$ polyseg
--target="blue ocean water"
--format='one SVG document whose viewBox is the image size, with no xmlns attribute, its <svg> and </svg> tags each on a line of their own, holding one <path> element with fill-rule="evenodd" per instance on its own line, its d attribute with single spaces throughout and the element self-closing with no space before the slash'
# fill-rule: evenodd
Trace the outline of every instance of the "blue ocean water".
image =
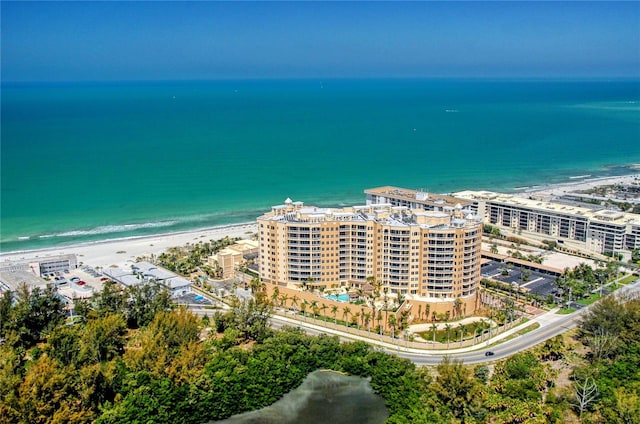
<svg viewBox="0 0 640 424">
<path fill-rule="evenodd" d="M 441 193 L 469 189 L 512 190 L 516 187 L 561 182 L 577 175 L 605 176 L 632 172 L 627 165 L 640 163 L 640 81 L 392 80 L 297 80 L 289 81 L 250 81 L 48 84 L 2 84 L 0 251 L 4 252 L 123 237 L 171 232 L 249 221 L 288 197 L 323 206 L 364 203 L 363 189 L 389 184 Z"/>
</svg>

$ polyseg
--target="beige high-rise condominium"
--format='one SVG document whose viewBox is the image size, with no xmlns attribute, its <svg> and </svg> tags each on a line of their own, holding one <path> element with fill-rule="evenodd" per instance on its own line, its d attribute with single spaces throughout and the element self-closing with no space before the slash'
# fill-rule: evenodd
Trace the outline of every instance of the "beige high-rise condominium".
<svg viewBox="0 0 640 424">
<path fill-rule="evenodd" d="M 431 311 L 441 313 L 448 311 L 458 315 L 472 313 L 475 307 L 480 277 L 481 219 L 459 204 L 452 206 L 442 205 L 434 210 L 411 209 L 405 206 L 393 206 L 389 204 L 374 204 L 336 209 L 312 207 L 287 199 L 284 205 L 274 206 L 271 211 L 258 218 L 260 249 L 259 255 L 260 277 L 263 282 L 281 286 L 296 287 L 309 286 L 331 288 L 347 286 L 354 287 L 375 281 L 381 284 L 384 291 L 393 296 L 400 294 L 414 303 L 427 303 Z M 453 312 L 454 303 L 459 310 Z"/>
</svg>

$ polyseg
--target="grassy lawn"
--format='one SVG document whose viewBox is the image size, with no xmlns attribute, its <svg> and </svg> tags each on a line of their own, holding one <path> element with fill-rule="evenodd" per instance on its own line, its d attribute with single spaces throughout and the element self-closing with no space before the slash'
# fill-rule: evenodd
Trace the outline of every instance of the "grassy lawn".
<svg viewBox="0 0 640 424">
<path fill-rule="evenodd" d="M 587 298 L 578 300 L 577 303 L 581 304 L 586 306 L 591 304 L 598 300 L 600 298 L 600 294 L 598 293 L 593 293 L 592 295 Z"/>
<path fill-rule="evenodd" d="M 529 325 L 515 333 L 508 337 L 502 340 L 505 341 L 515 337 L 523 335 L 536 329 L 540 327 L 540 324 L 536 322 Z"/>
<path fill-rule="evenodd" d="M 533 323 L 531 324 L 519 331 L 514 334 L 516 335 L 523 335 L 540 327 L 540 324 L 538 323 Z"/>
<path fill-rule="evenodd" d="M 494 343 L 489 346 L 495 346 L 525 334 L 534 330 L 540 327 L 540 324 L 536 322 L 529 325 L 515 333 L 500 340 L 495 343 Z"/>
<path fill-rule="evenodd" d="M 574 308 L 562 308 L 555 313 L 557 314 L 561 314 L 563 315 L 570 314 L 576 311 L 576 309 Z"/>
<path fill-rule="evenodd" d="M 624 284 L 629 284 L 638 279 L 638 277 L 634 275 L 629 275 L 618 282 L 620 284 L 626 285 Z"/>
<path fill-rule="evenodd" d="M 440 343 L 447 344 L 447 340 L 451 345 L 455 342 L 460 343 L 460 331 L 457 326 L 452 326 L 452 327 L 448 335 L 446 330 L 436 330 L 436 336 L 435 341 Z M 433 332 L 430 330 L 422 332 L 416 333 L 419 337 L 427 341 L 433 342 Z M 474 334 L 473 327 L 470 326 L 464 330 L 463 340 L 473 338 Z M 485 330 L 488 330 L 488 323 L 484 327 Z M 477 335 L 481 335 L 480 331 L 477 331 Z M 478 325 L 478 330 L 480 327 Z"/>
</svg>

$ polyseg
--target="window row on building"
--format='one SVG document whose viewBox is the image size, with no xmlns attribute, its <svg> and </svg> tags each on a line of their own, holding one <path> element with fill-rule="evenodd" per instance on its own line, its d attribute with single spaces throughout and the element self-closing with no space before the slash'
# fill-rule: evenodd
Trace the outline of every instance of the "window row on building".
<svg viewBox="0 0 640 424">
<path fill-rule="evenodd" d="M 454 194 L 471 203 L 472 210 L 484 219 L 486 223 L 509 229 L 523 234 L 538 235 L 544 238 L 560 242 L 569 241 L 589 251 L 602 254 L 614 254 L 622 251 L 640 248 L 640 219 L 639 215 L 606 209 L 598 210 L 505 194 L 483 191 L 465 191 Z"/>
<path fill-rule="evenodd" d="M 407 207 L 382 204 L 349 207 L 338 209 L 306 207 L 300 202 L 291 202 L 288 198 L 284 205 L 273 207 L 271 211 L 258 218 L 260 276 L 263 282 L 282 285 L 299 286 L 311 283 L 315 286 L 334 287 L 363 283 L 374 278 L 390 293 L 409 295 L 415 298 L 446 300 L 463 297 L 468 298 L 475 296 L 480 278 L 481 219 L 459 205 L 443 210 L 413 210 Z"/>
</svg>

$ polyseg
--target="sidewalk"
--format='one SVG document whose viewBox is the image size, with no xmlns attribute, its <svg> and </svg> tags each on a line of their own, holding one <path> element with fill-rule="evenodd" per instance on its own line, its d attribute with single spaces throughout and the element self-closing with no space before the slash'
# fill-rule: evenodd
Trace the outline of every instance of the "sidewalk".
<svg viewBox="0 0 640 424">
<path fill-rule="evenodd" d="M 469 352 L 483 349 L 490 345 L 502 340 L 535 323 L 539 323 L 541 328 L 560 321 L 569 319 L 572 315 L 557 315 L 558 307 L 548 312 L 526 322 L 518 325 L 500 334 L 482 342 L 474 345 L 460 348 L 444 349 L 435 350 L 426 348 L 422 349 L 412 348 L 402 346 L 403 340 L 398 339 L 398 343 L 385 342 L 347 333 L 288 317 L 278 314 L 273 318 L 288 323 L 294 326 L 304 327 L 328 334 L 336 335 L 346 339 L 363 341 L 392 350 L 396 350 L 408 353 L 442 355 Z"/>
</svg>

